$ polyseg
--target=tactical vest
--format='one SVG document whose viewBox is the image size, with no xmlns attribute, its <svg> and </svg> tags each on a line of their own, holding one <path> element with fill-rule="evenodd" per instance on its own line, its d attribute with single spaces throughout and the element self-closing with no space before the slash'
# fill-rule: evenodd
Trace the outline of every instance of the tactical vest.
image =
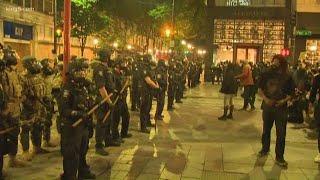
<svg viewBox="0 0 320 180">
<path fill-rule="evenodd" d="M 48 97 L 52 97 L 52 89 L 54 85 L 55 76 L 54 74 L 52 75 L 43 75 L 43 78 L 45 86 L 45 96 Z"/>
<path fill-rule="evenodd" d="M 0 80 L 3 87 L 3 89 L 8 98 L 8 101 L 18 101 L 21 99 L 22 95 L 22 90 L 21 79 L 17 71 L 12 69 L 6 69 L 1 75 Z"/>
<path fill-rule="evenodd" d="M 38 100 L 40 100 L 45 96 L 46 92 L 45 84 L 43 80 L 43 79 L 40 74 L 34 75 L 29 74 L 27 75 L 26 76 L 26 82 L 25 86 L 26 90 L 26 97 L 34 98 Z"/>
</svg>

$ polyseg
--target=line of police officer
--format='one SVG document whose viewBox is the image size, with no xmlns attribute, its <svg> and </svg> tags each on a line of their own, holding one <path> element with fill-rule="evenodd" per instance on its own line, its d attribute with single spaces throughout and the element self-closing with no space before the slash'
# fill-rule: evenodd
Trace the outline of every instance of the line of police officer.
<svg viewBox="0 0 320 180">
<path fill-rule="evenodd" d="M 27 161 L 31 160 L 35 154 L 41 154 L 50 152 L 41 147 L 42 143 L 46 148 L 56 146 L 50 142 L 52 121 L 56 106 L 58 108 L 57 125 L 58 131 L 61 135 L 61 151 L 63 158 L 63 166 L 64 172 L 61 179 L 94 179 L 95 175 L 91 173 L 86 162 L 86 156 L 89 140 L 93 135 L 93 115 L 88 113 L 93 106 L 105 99 L 106 103 L 102 103 L 95 112 L 96 121 L 95 133 L 96 147 L 96 153 L 104 156 L 109 154 L 104 148 L 110 146 L 120 146 L 124 139 L 133 136 L 128 132 L 130 117 L 127 102 L 127 91 L 128 81 L 131 77 L 131 92 L 132 110 L 140 109 L 140 120 L 141 132 L 149 133 L 148 127 L 152 127 L 150 113 L 153 97 L 157 98 L 156 120 L 162 120 L 166 90 L 168 90 L 168 110 L 172 110 L 174 98 L 178 104 L 182 102 L 186 73 L 181 61 L 171 60 L 168 67 L 161 59 L 157 66 L 151 60 L 151 56 L 147 55 L 142 56 L 137 55 L 130 59 L 121 57 L 115 61 L 110 61 L 110 53 L 107 49 L 99 51 L 97 59 L 91 63 L 92 77 L 88 78 L 89 65 L 87 59 L 79 58 L 73 58 L 68 68 L 67 81 L 63 86 L 61 78 L 61 63 L 55 69 L 53 60 L 43 59 L 40 64 L 34 57 L 29 56 L 22 58 L 22 64 L 25 69 L 24 73 L 19 73 L 16 66 L 19 58 L 16 52 L 9 48 L 4 48 L 1 44 L 0 51 L 0 68 L 1 72 L 0 101 L 1 115 L 0 126 L 0 165 L 2 174 L 3 155 L 9 154 L 9 167 L 23 167 L 27 165 L 16 158 L 19 132 L 23 151 L 23 159 Z M 33 146 L 33 153 L 29 152 L 29 146 L 30 133 Z M 121 118 L 122 124 L 120 134 L 118 129 Z M 80 124 L 74 125 L 81 118 Z M 0 179 L 4 178 L 0 173 Z"/>
</svg>

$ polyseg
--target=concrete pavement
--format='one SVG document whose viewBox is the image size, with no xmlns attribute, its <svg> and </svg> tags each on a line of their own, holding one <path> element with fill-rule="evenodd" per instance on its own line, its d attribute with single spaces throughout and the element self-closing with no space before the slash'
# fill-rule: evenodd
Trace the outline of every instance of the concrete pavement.
<svg viewBox="0 0 320 180">
<path fill-rule="evenodd" d="M 251 112 L 235 111 L 234 120 L 222 121 L 216 119 L 222 114 L 222 95 L 218 93 L 219 87 L 206 84 L 186 92 L 187 99 L 183 99 L 183 104 L 175 104 L 176 110 L 171 112 L 164 111 L 165 118 L 163 122 L 157 122 L 157 132 L 153 129 L 149 135 L 139 133 L 139 118 L 136 112 L 131 112 L 131 125 L 130 130 L 134 137 L 125 140 L 123 146 L 116 148 L 109 148 L 110 156 L 102 157 L 94 154 L 94 139 L 91 143 L 88 160 L 93 172 L 97 174 L 99 179 L 140 179 L 144 180 L 159 179 L 205 179 L 212 180 L 219 179 L 223 180 L 270 179 L 286 179 L 291 180 L 314 179 L 320 179 L 320 167 L 312 161 L 317 152 L 317 141 L 307 138 L 304 129 L 295 129 L 292 124 L 288 124 L 285 157 L 289 164 L 288 169 L 282 169 L 274 164 L 274 155 L 275 129 L 273 129 L 272 142 L 270 155 L 265 158 L 257 158 L 257 153 L 260 149 L 260 139 L 262 127 L 261 110 Z M 53 148 L 51 154 L 38 156 L 30 163 L 30 167 L 21 169 L 8 169 L 9 179 L 21 180 L 32 179 L 57 179 L 62 171 L 62 161 L 58 148 Z M 238 96 L 235 101 L 237 109 L 242 108 L 242 99 Z M 256 107 L 260 106 L 261 101 L 257 100 Z M 56 141 L 58 142 L 58 136 L 55 132 Z M 153 110 L 153 115 L 155 110 L 155 104 Z"/>
</svg>

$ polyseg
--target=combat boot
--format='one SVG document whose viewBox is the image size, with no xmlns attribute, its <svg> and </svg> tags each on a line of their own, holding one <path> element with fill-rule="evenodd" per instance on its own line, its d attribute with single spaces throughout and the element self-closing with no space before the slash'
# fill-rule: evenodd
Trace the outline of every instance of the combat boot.
<svg viewBox="0 0 320 180">
<path fill-rule="evenodd" d="M 227 115 L 227 119 L 233 119 L 233 115 L 234 107 L 233 104 L 231 107 L 230 105 L 229 114 Z"/>
<path fill-rule="evenodd" d="M 54 144 L 49 141 L 44 141 L 43 146 L 46 147 L 55 147 L 58 146 Z"/>
<path fill-rule="evenodd" d="M 226 120 L 227 118 L 228 106 L 225 106 L 224 109 L 224 114 L 222 116 L 218 117 L 218 120 Z"/>
<path fill-rule="evenodd" d="M 29 151 L 24 151 L 22 154 L 22 159 L 25 161 L 31 161 L 33 157 L 32 154 L 29 153 Z"/>
<path fill-rule="evenodd" d="M 92 179 L 96 179 L 96 175 L 91 172 L 92 171 L 88 171 L 84 173 L 79 173 L 78 178 L 78 180 L 83 180 Z"/>
<path fill-rule="evenodd" d="M 108 152 L 103 149 L 105 148 L 96 148 L 95 153 L 102 156 L 107 156 L 110 154 Z"/>
<path fill-rule="evenodd" d="M 27 165 L 26 163 L 22 161 L 17 159 L 15 155 L 9 155 L 9 159 L 8 166 L 12 168 L 19 168 L 26 167 Z"/>
<path fill-rule="evenodd" d="M 39 154 L 45 154 L 49 153 L 49 151 L 44 149 L 40 147 L 34 146 L 33 149 L 33 153 L 34 155 Z"/>
</svg>

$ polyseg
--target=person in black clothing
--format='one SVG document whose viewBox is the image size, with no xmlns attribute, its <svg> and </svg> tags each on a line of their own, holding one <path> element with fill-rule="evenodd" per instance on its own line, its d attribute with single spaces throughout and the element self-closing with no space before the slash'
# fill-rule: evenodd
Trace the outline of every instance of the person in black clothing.
<svg viewBox="0 0 320 180">
<path fill-rule="evenodd" d="M 237 80 L 234 78 L 237 73 L 235 65 L 229 62 L 224 73 L 223 78 L 222 85 L 220 91 L 220 92 L 224 94 L 224 112 L 222 116 L 218 118 L 220 120 L 233 119 L 233 109 L 234 111 L 233 97 L 236 95 L 237 91 Z M 229 113 L 228 115 L 228 111 L 229 109 Z"/>
<path fill-rule="evenodd" d="M 141 132 L 145 133 L 149 133 L 150 132 L 147 128 L 147 126 L 151 126 L 150 115 L 153 94 L 152 93 L 153 88 L 154 89 L 158 89 L 160 88 L 158 84 L 155 80 L 152 74 L 151 69 L 151 56 L 146 54 L 143 58 L 144 63 L 145 61 L 145 66 L 142 72 L 142 92 L 143 96 L 141 96 L 140 115 L 140 122 Z"/>
<path fill-rule="evenodd" d="M 167 91 L 168 97 L 167 110 L 170 111 L 171 111 L 175 108 L 173 106 L 174 104 L 174 96 L 176 92 L 176 78 L 175 71 L 176 65 L 172 58 L 169 62 L 168 77 L 168 93 Z"/>
<path fill-rule="evenodd" d="M 133 135 L 129 133 L 128 132 L 130 117 L 128 106 L 126 100 L 127 96 L 128 78 L 127 78 L 125 73 L 126 69 L 125 62 L 121 61 L 123 60 L 118 59 L 116 64 L 115 67 L 115 85 L 117 93 L 117 96 L 119 96 L 118 100 L 115 105 L 114 111 L 113 113 L 114 129 L 118 129 L 118 128 L 120 121 L 120 117 L 122 122 L 121 129 L 121 138 L 129 138 Z M 115 134 L 112 134 L 114 140 L 119 139 L 120 137 L 119 132 L 115 130 Z M 123 92 L 121 92 L 123 88 L 124 88 Z"/>
<path fill-rule="evenodd" d="M 92 118 L 86 114 L 92 106 L 92 102 L 90 102 L 89 89 L 90 82 L 85 77 L 85 71 L 88 67 L 88 66 L 83 59 L 74 59 L 69 65 L 67 83 L 63 86 L 62 95 L 62 101 L 65 103 L 62 103 L 62 108 L 61 137 L 61 151 L 63 158 L 63 169 L 64 173 L 61 175 L 61 179 L 65 180 L 88 179 L 95 179 L 95 175 L 91 173 L 87 164 L 86 159 L 86 155 L 88 150 L 89 134 L 89 127 L 92 122 Z M 84 120 L 77 126 L 72 128 L 72 124 L 76 122 L 80 118 Z"/>
<path fill-rule="evenodd" d="M 320 99 L 316 99 L 317 95 L 319 95 L 320 89 L 320 75 L 319 72 L 316 76 L 315 74 L 313 81 L 310 93 L 309 101 L 310 100 L 309 104 L 310 110 L 314 105 L 314 117 L 317 124 L 318 131 L 319 129 L 320 129 Z M 316 156 L 314 160 L 316 163 L 320 163 L 320 131 L 319 131 L 318 132 L 318 152 L 319 152 L 317 156 Z"/>
<path fill-rule="evenodd" d="M 165 100 L 165 95 L 167 87 L 168 82 L 167 81 L 168 77 L 167 73 L 167 68 L 165 64 L 164 60 L 159 60 L 158 63 L 158 65 L 156 69 L 156 75 L 157 81 L 159 84 L 161 90 L 158 92 L 157 93 L 157 106 L 155 115 L 155 119 L 158 120 L 163 120 L 162 112 L 163 112 Z"/>
<path fill-rule="evenodd" d="M 294 83 L 292 77 L 288 72 L 288 64 L 285 58 L 281 55 L 275 55 L 273 58 L 273 66 L 266 72 L 262 74 L 259 84 L 259 94 L 263 99 L 262 108 L 263 112 L 262 115 L 263 123 L 262 144 L 262 148 L 259 154 L 260 157 L 264 156 L 268 154 L 270 149 L 270 136 L 273 125 L 275 122 L 277 135 L 275 153 L 276 151 L 276 164 L 283 167 L 287 167 L 287 163 L 284 158 L 285 143 L 288 112 L 287 103 L 291 98 L 294 93 Z"/>
<path fill-rule="evenodd" d="M 93 74 L 93 79 L 95 84 L 97 96 L 96 97 L 96 101 L 97 103 L 101 101 L 107 97 L 107 102 L 98 108 L 96 112 L 97 122 L 95 134 L 96 146 L 95 144 L 96 153 L 105 156 L 109 154 L 104 149 L 105 146 L 120 146 L 121 142 L 113 141 L 111 135 L 111 131 L 113 131 L 113 135 L 117 129 L 111 129 L 112 119 L 110 115 L 104 123 L 104 119 L 108 111 L 112 111 L 114 104 L 110 96 L 114 92 L 115 88 L 113 73 L 111 68 L 109 68 L 110 58 L 110 53 L 106 50 L 99 50 L 99 56 L 98 61 L 94 61 L 92 64 Z M 114 96 L 111 97 L 114 98 Z"/>
</svg>

